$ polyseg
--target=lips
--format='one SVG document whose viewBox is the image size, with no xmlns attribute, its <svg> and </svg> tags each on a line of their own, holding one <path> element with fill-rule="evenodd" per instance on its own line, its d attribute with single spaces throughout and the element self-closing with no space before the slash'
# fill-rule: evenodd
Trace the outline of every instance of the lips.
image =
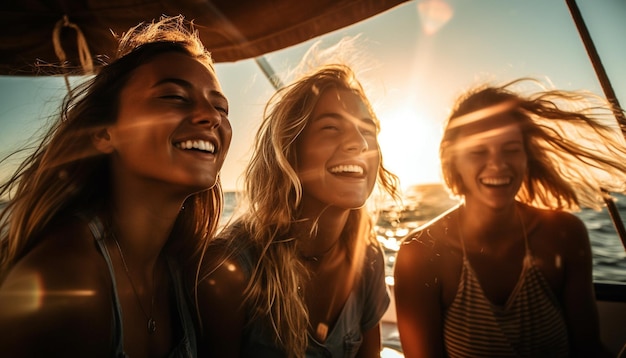
<svg viewBox="0 0 626 358">
<path fill-rule="evenodd" d="M 174 145 L 177 148 L 185 150 L 194 150 L 203 152 L 208 153 L 215 153 L 216 145 L 210 141 L 201 139 L 191 139 L 182 141 L 178 142 L 175 142 Z"/>
<path fill-rule="evenodd" d="M 363 167 L 359 165 L 351 164 L 349 165 L 339 165 L 329 168 L 329 171 L 334 174 L 344 175 L 357 177 L 361 177 L 364 175 L 365 171 L 364 167 Z"/>
<path fill-rule="evenodd" d="M 512 182 L 512 178 L 507 176 L 505 177 L 485 177 L 480 179 L 481 184 L 489 186 L 503 186 L 508 185 Z"/>
</svg>

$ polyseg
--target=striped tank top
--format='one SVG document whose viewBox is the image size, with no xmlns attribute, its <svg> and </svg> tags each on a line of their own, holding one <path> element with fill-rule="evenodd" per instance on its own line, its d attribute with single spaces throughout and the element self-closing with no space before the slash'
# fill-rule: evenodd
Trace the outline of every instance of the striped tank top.
<svg viewBox="0 0 626 358">
<path fill-rule="evenodd" d="M 452 303 L 444 314 L 444 342 L 448 357 L 548 357 L 552 358 L 567 357 L 569 353 L 569 344 L 567 328 L 561 308 L 541 272 L 534 264 L 526 235 L 524 235 L 526 248 L 522 272 L 516 285 L 504 306 L 494 305 L 486 298 L 474 271 L 467 257 L 463 242 L 463 265 L 457 293 Z"/>
</svg>

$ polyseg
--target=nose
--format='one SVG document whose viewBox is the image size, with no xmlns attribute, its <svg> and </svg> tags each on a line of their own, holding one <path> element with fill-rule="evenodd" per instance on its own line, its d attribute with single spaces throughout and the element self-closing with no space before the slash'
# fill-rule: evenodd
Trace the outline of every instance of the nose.
<svg viewBox="0 0 626 358">
<path fill-rule="evenodd" d="M 487 159 L 487 166 L 491 168 L 498 169 L 506 168 L 506 162 L 503 154 L 498 151 L 491 151 Z"/>
<path fill-rule="evenodd" d="M 363 133 L 364 128 L 361 128 L 361 124 L 355 121 L 352 125 L 348 126 L 345 135 L 344 150 L 359 153 L 367 151 L 369 148 L 368 142 Z"/>
<path fill-rule="evenodd" d="M 207 126 L 211 128 L 216 128 L 220 126 L 222 122 L 224 116 L 226 116 L 223 109 L 218 108 L 209 101 L 201 101 L 196 107 L 193 114 L 192 118 L 192 122 L 198 125 Z"/>
</svg>

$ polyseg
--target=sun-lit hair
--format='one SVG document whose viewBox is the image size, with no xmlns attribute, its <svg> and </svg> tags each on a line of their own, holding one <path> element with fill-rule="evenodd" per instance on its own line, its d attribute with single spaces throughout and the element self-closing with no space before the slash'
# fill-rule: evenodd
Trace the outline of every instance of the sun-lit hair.
<svg viewBox="0 0 626 358">
<path fill-rule="evenodd" d="M 314 109 L 322 93 L 329 88 L 348 90 L 357 95 L 367 107 L 378 129 L 379 123 L 361 86 L 350 67 L 340 64 L 323 66 L 278 91 L 267 104 L 263 120 L 257 133 L 253 155 L 245 171 L 243 198 L 248 205 L 247 210 L 234 225 L 230 226 L 224 236 L 232 239 L 235 246 L 242 243 L 241 236 L 248 236 L 251 240 L 252 250 L 259 260 L 252 273 L 252 277 L 246 292 L 246 307 L 254 309 L 252 320 L 268 321 L 276 335 L 276 344 L 284 349 L 287 354 L 300 357 L 304 355 L 307 344 L 308 318 L 306 307 L 298 287 L 306 276 L 307 271 L 297 251 L 297 241 L 290 235 L 294 224 L 301 219 L 299 213 L 303 193 L 302 185 L 296 169 L 297 158 L 296 141 L 311 118 Z M 353 261 L 361 263 L 367 244 L 379 245 L 373 233 L 372 221 L 365 208 L 352 210 L 342 236 L 342 244 L 350 254 Z M 397 200 L 398 178 L 382 165 L 382 156 L 377 177 L 377 186 Z"/>
<path fill-rule="evenodd" d="M 613 111 L 617 110 L 601 97 L 585 91 L 548 90 L 544 88 L 527 95 L 514 91 L 513 86 L 525 84 L 541 84 L 535 79 L 521 78 L 500 86 L 482 85 L 466 93 L 458 99 L 446 124 L 440 148 L 440 155 L 443 178 L 451 193 L 461 198 L 465 193 L 463 183 L 454 165 L 455 153 L 460 149 L 458 144 L 472 139 L 459 137 L 461 127 L 479 122 L 493 124 L 494 129 L 502 123 L 498 120 L 504 116 L 514 119 L 521 129 L 527 156 L 528 168 L 516 199 L 522 202 L 544 208 L 570 210 L 574 211 L 584 207 L 601 209 L 607 192 L 624 193 L 626 189 L 626 144 Z"/>
<path fill-rule="evenodd" d="M 203 46 L 192 25 L 187 24 L 182 16 L 162 18 L 158 21 L 138 25 L 122 35 L 120 39 L 119 56 L 98 69 L 98 73 L 74 90 L 68 93 L 63 102 L 60 115 L 32 152 L 5 183 L 0 186 L 0 197 L 6 196 L 10 199 L 8 205 L 0 215 L 0 282 L 16 261 L 29 252 L 53 224 L 76 213 L 96 214 L 108 212 L 111 187 L 109 171 L 109 157 L 97 151 L 92 144 L 91 136 L 101 128 L 116 122 L 121 92 L 137 68 L 164 53 L 177 52 L 190 56 L 212 69 L 213 63 L 210 54 Z M 216 230 L 223 203 L 221 186 L 219 180 L 211 189 L 191 196 L 186 201 L 177 219 L 168 244 L 168 250 L 178 250 L 182 262 L 188 262 L 184 259 L 202 251 L 203 247 Z"/>
</svg>

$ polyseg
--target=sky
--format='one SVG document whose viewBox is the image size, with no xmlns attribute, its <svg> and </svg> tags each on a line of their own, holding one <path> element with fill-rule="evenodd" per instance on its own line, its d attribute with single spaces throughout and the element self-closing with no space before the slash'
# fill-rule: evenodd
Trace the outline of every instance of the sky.
<svg viewBox="0 0 626 358">
<path fill-rule="evenodd" d="M 535 77 L 554 87 L 562 89 L 588 90 L 603 95 L 602 90 L 571 16 L 565 0 L 413 0 L 364 21 L 319 37 L 293 47 L 264 55 L 265 59 L 281 77 L 296 66 L 310 46 L 317 42 L 321 48 L 330 47 L 344 37 L 355 37 L 363 61 L 355 68 L 381 122 L 380 144 L 386 167 L 399 175 L 404 189 L 416 184 L 440 182 L 438 157 L 437 153 L 442 124 L 456 97 L 465 89 L 485 81 L 500 83 L 520 77 Z M 260 121 L 265 103 L 274 91 L 253 59 L 231 63 L 217 63 L 217 73 L 230 104 L 230 117 L 233 127 L 233 141 L 221 175 L 225 191 L 241 189 L 241 173 L 249 158 L 254 135 Z M 41 78 L 0 76 L 0 157 L 4 157 L 38 133 L 58 107 L 66 89 L 62 78 Z M 577 0 L 579 6 L 620 103 L 626 106 L 626 42 L 622 39 L 626 31 L 626 0 Z M 14 167 L 16 160 L 0 163 L 0 179 L 5 178 Z"/>
</svg>

